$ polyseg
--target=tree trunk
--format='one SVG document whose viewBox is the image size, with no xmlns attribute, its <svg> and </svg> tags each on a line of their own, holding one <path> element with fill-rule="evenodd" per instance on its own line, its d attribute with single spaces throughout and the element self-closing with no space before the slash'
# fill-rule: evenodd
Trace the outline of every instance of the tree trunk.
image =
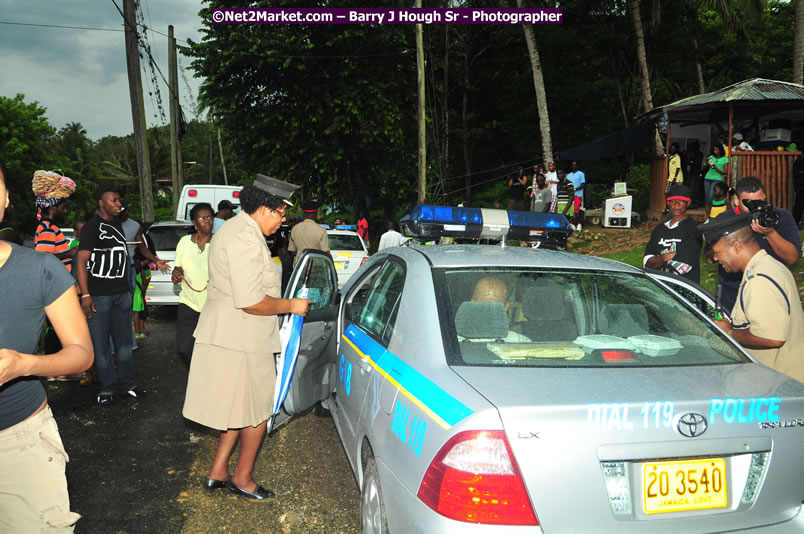
<svg viewBox="0 0 804 534">
<path fill-rule="evenodd" d="M 447 192 L 445 179 L 447 178 L 449 158 L 448 160 L 449 146 L 449 98 L 448 94 L 449 70 L 449 31 L 450 25 L 444 25 L 445 31 L 445 45 L 443 69 L 444 69 L 443 78 L 443 102 L 442 133 L 443 141 L 442 145 L 441 170 L 441 175 L 442 195 Z"/>
<path fill-rule="evenodd" d="M 792 82 L 799 84 L 804 84 L 804 0 L 795 0 L 795 30 L 793 52 L 793 69 Z"/>
<path fill-rule="evenodd" d="M 465 187 L 464 202 L 470 202 L 472 194 L 471 189 L 471 177 L 472 169 L 469 142 L 469 125 L 468 112 L 469 90 L 469 71 L 470 63 L 468 49 L 466 49 L 464 59 L 464 74 L 463 87 L 462 110 L 462 138 L 464 162 L 464 175 Z"/>
<path fill-rule="evenodd" d="M 695 51 L 696 61 L 696 72 L 699 94 L 703 94 L 706 92 L 705 85 L 702 72 L 702 68 L 699 57 L 698 52 L 698 44 L 697 39 L 693 39 L 693 43 Z"/>
<path fill-rule="evenodd" d="M 536 96 L 542 145 L 542 161 L 545 165 L 552 160 L 552 147 L 549 116 L 547 104 L 547 100 L 543 74 L 541 69 L 540 58 L 534 31 L 532 25 L 526 24 L 522 25 L 529 53 Z M 517 0 L 517 4 L 520 9 L 524 7 L 524 0 Z M 531 199 L 531 209 L 534 209 L 535 195 Z M 536 175 L 534 171 L 533 184 L 535 192 L 535 183 Z"/>
<path fill-rule="evenodd" d="M 617 88 L 618 95 L 618 99 L 623 117 L 624 121 L 624 127 L 627 128 L 629 127 L 629 122 L 628 115 L 626 109 L 625 102 L 623 94 L 622 85 L 616 67 L 614 60 L 612 60 L 612 67 L 613 77 L 615 81 Z"/>
<path fill-rule="evenodd" d="M 648 112 L 653 108 L 646 55 L 643 27 L 640 13 L 639 0 L 628 0 L 629 9 L 634 26 L 637 45 L 637 53 L 640 71 L 643 111 Z"/>
<path fill-rule="evenodd" d="M 628 0 L 629 9 L 634 26 L 637 43 L 637 51 L 640 73 L 642 96 L 643 111 L 647 113 L 653 108 L 647 62 L 643 28 L 639 5 L 639 0 Z M 664 150 L 658 132 L 655 132 L 654 139 L 654 155 L 657 157 L 663 156 Z"/>
</svg>

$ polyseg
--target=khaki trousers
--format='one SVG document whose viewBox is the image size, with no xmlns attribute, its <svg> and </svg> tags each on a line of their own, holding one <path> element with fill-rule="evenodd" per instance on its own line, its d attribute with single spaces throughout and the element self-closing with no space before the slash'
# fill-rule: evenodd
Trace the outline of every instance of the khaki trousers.
<svg viewBox="0 0 804 534">
<path fill-rule="evenodd" d="M 50 408 L 46 406 L 42 411 L 15 425 L 0 431 L 0 533 L 72 533 L 79 515 L 70 511 L 65 470 L 68 456 L 63 447 L 56 423 Z"/>
</svg>

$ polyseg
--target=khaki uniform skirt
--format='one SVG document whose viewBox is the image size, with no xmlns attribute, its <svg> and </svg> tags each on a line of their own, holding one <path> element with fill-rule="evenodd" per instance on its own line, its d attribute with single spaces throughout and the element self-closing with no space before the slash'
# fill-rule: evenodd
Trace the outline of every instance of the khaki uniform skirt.
<svg viewBox="0 0 804 534">
<path fill-rule="evenodd" d="M 275 357 L 271 353 L 248 353 L 207 344 L 196 343 L 194 349 L 189 373 L 183 413 L 186 418 L 208 427 L 220 430 L 235 429 L 258 425 L 270 417 L 276 377 Z"/>
</svg>

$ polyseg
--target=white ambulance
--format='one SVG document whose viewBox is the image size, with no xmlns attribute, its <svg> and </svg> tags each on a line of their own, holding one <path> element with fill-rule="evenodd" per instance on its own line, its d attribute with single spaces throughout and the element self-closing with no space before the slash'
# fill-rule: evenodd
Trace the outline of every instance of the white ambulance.
<svg viewBox="0 0 804 534">
<path fill-rule="evenodd" d="M 190 220 L 190 211 L 194 205 L 205 202 L 212 204 L 213 210 L 217 212 L 218 203 L 223 200 L 229 200 L 235 207 L 235 213 L 239 212 L 240 204 L 239 196 L 242 186 L 213 185 L 209 184 L 192 184 L 183 186 L 180 198 L 176 218 L 179 220 Z"/>
</svg>

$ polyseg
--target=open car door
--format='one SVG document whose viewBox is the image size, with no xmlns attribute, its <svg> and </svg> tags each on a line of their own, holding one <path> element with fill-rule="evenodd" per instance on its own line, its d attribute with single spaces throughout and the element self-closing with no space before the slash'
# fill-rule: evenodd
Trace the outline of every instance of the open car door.
<svg viewBox="0 0 804 534">
<path fill-rule="evenodd" d="M 699 285 L 682 277 L 661 271 L 650 269 L 643 269 L 651 278 L 679 294 L 685 301 L 711 318 L 715 317 L 717 309 L 717 304 L 715 298 L 707 291 Z"/>
<path fill-rule="evenodd" d="M 335 364 L 336 324 L 338 309 L 338 292 L 337 277 L 334 264 L 329 254 L 316 250 L 304 250 L 294 269 L 284 294 L 282 298 L 296 298 L 300 293 L 302 288 L 306 288 L 311 304 L 307 315 L 304 319 L 298 357 L 289 390 L 283 405 L 274 422 L 273 428 L 279 427 L 293 416 L 307 410 L 320 401 L 328 397 L 330 392 L 330 377 Z M 290 315 L 280 316 L 280 327 L 286 321 L 290 319 Z"/>
</svg>

